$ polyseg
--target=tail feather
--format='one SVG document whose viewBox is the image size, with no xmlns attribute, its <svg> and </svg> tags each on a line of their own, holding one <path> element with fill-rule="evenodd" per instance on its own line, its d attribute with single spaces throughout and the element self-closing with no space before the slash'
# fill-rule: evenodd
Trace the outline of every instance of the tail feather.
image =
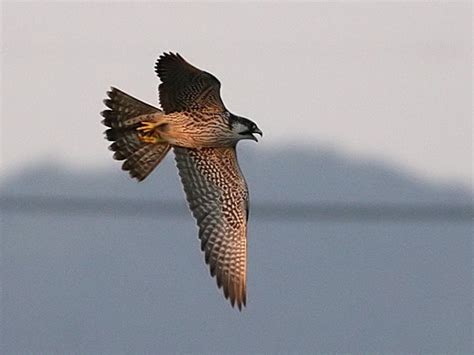
<svg viewBox="0 0 474 355">
<path fill-rule="evenodd" d="M 123 160 L 127 158 L 138 150 L 145 146 L 145 145 L 138 137 L 137 133 L 133 131 L 128 132 L 120 132 L 120 137 L 113 139 L 107 138 L 113 142 L 109 147 L 110 150 L 114 151 L 114 159 L 119 160 Z"/>
<path fill-rule="evenodd" d="M 137 129 L 142 121 L 146 120 L 150 114 L 160 114 L 162 111 L 135 98 L 115 88 L 111 88 L 107 93 L 108 97 L 103 103 L 109 108 L 101 113 L 104 119 L 102 123 L 109 128 L 105 131 L 106 139 L 113 142 L 108 148 L 114 152 L 114 159 L 119 160 L 125 160 L 122 166 L 122 170 L 129 171 L 130 176 L 140 181 L 146 178 L 151 172 L 162 160 L 170 149 L 170 145 L 165 143 L 146 143 L 140 140 Z"/>
<path fill-rule="evenodd" d="M 149 144 L 141 149 L 140 150 L 140 155 L 136 152 L 129 157 L 122 165 L 122 169 L 129 172 L 130 176 L 137 179 L 141 181 L 153 171 L 156 166 L 160 163 L 170 149 L 170 144 Z"/>
<path fill-rule="evenodd" d="M 111 110 L 106 110 L 102 112 L 102 116 L 104 117 L 103 124 L 109 127 L 116 128 L 124 127 L 125 122 L 141 115 L 162 112 L 157 108 L 145 103 L 135 98 L 116 88 L 112 87 L 110 91 L 106 92 L 109 98 L 104 100 L 104 104 Z M 139 123 L 139 121 L 134 123 Z"/>
</svg>

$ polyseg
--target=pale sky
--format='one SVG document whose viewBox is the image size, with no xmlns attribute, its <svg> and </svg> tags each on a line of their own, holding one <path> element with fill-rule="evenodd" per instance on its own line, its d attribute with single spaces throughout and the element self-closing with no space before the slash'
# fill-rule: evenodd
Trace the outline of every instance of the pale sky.
<svg viewBox="0 0 474 355">
<path fill-rule="evenodd" d="M 195 65 L 216 75 L 221 81 L 224 101 L 231 112 L 254 119 L 265 133 L 264 138 L 254 149 L 271 149 L 282 144 L 305 145 L 310 149 L 328 145 L 349 155 L 370 157 L 396 164 L 402 168 L 435 180 L 471 183 L 472 151 L 472 60 L 471 3 L 433 3 L 429 2 L 377 3 L 302 3 L 298 4 L 228 3 L 181 4 L 165 3 L 105 3 L 43 4 L 10 2 L 2 4 L 2 172 L 11 172 L 41 159 L 56 159 L 80 169 L 111 164 L 111 155 L 103 138 L 99 114 L 106 91 L 112 84 L 152 104 L 157 104 L 156 86 L 159 82 L 153 71 L 155 59 L 163 51 L 177 51 Z"/>
</svg>

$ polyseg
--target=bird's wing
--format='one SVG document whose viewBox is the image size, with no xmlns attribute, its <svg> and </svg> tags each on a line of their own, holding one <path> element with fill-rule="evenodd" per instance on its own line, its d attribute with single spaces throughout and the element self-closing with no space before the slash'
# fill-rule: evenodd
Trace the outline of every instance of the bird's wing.
<svg viewBox="0 0 474 355">
<path fill-rule="evenodd" d="M 162 82 L 159 86 L 159 96 L 161 105 L 166 114 L 177 111 L 194 110 L 217 112 L 222 112 L 226 110 L 220 95 L 220 83 L 218 79 L 211 74 L 201 70 L 186 62 L 179 54 L 165 53 L 156 61 L 155 70 Z"/>
<path fill-rule="evenodd" d="M 238 165 L 235 148 L 205 148 L 193 149 L 174 147 L 177 165 L 190 208 L 197 221 L 201 243 L 201 248 L 205 253 L 205 261 L 210 267 L 211 276 L 216 276 L 218 287 L 223 287 L 225 297 L 230 299 L 232 306 L 236 303 L 239 309 L 246 304 L 246 276 L 248 195 L 247 185 Z"/>
</svg>

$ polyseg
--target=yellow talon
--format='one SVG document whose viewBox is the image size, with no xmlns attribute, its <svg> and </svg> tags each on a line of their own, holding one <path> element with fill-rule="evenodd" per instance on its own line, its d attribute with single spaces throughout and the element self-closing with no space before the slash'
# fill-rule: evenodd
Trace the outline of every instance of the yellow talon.
<svg viewBox="0 0 474 355">
<path fill-rule="evenodd" d="M 150 136 L 145 136 L 140 134 L 138 136 L 141 141 L 145 143 L 155 144 L 159 141 L 158 138 Z"/>
<path fill-rule="evenodd" d="M 138 131 L 141 131 L 145 133 L 152 132 L 155 128 L 158 125 L 154 122 L 146 121 L 144 121 L 140 123 L 142 126 L 137 128 Z"/>
</svg>

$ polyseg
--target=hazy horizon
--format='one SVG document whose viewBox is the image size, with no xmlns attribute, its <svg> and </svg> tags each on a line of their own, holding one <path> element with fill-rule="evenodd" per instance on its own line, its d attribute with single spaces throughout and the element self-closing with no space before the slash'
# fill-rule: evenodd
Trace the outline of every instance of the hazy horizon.
<svg viewBox="0 0 474 355">
<path fill-rule="evenodd" d="M 167 159 L 143 184 L 132 181 L 116 162 L 105 170 L 68 171 L 52 164 L 37 165 L 4 181 L 0 189 L 2 260 L 2 295 L 1 350 L 5 353 L 70 353 L 105 354 L 130 353 L 226 353 L 230 354 L 279 353 L 472 353 L 472 196 L 462 189 L 430 183 L 382 164 L 354 161 L 335 154 L 309 154 L 305 151 L 259 152 L 245 148 L 239 156 L 251 193 L 249 226 L 248 305 L 241 313 L 231 308 L 209 275 L 200 250 L 195 223 L 188 210 L 172 159 Z M 465 206 L 447 214 L 453 206 Z M 376 207 L 368 211 L 362 208 L 371 204 Z M 424 211 L 416 207 L 436 207 Z"/>
<path fill-rule="evenodd" d="M 50 155 L 73 166 L 97 167 L 109 163 L 110 155 L 103 140 L 99 114 L 106 89 L 113 85 L 157 106 L 156 88 L 158 81 L 152 69 L 156 58 L 163 51 L 178 51 L 192 63 L 215 74 L 221 80 L 224 103 L 234 112 L 254 119 L 266 134 L 260 144 L 251 147 L 257 151 L 286 145 L 327 146 L 355 157 L 373 157 L 437 181 L 456 181 L 471 185 L 472 168 L 471 41 L 471 6 L 470 2 L 440 3 L 223 3 L 206 4 L 152 3 L 129 4 L 125 3 L 28 3 L 2 2 L 2 171 L 10 171 Z"/>
</svg>

